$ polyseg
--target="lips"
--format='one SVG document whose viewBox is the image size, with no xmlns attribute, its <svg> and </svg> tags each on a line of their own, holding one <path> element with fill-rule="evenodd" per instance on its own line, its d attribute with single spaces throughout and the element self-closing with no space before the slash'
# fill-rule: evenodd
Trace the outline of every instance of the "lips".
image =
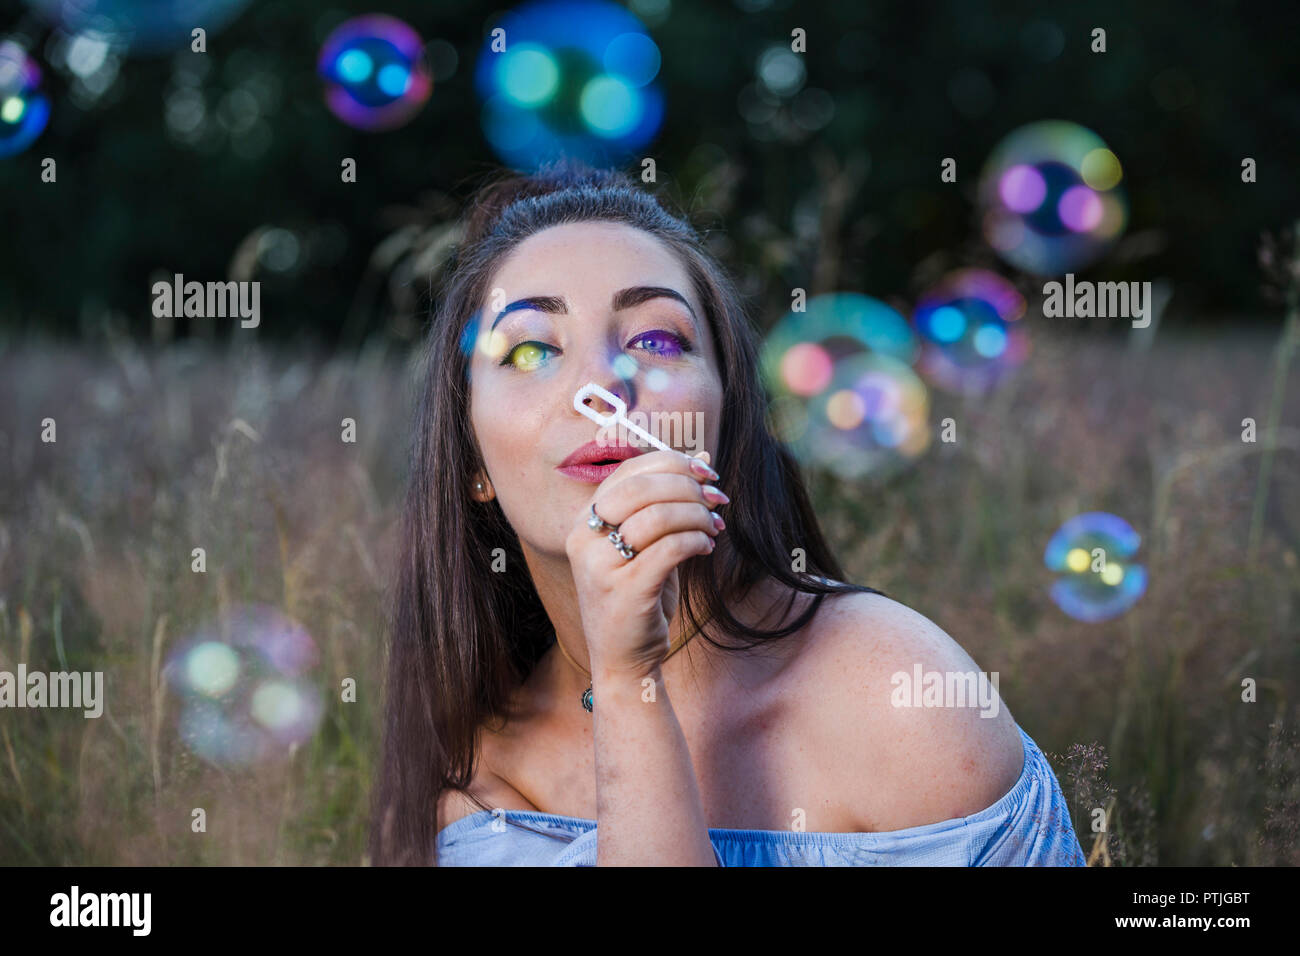
<svg viewBox="0 0 1300 956">
<path fill-rule="evenodd" d="M 616 466 L 626 459 L 645 453 L 642 449 L 626 445 L 613 446 L 609 445 L 602 445 L 597 442 L 593 441 L 578 448 L 565 459 L 558 467 L 562 469 L 576 465 L 591 465 L 601 462 L 612 463 Z"/>
<path fill-rule="evenodd" d="M 577 449 L 557 467 L 560 472 L 579 481 L 596 484 L 602 482 L 626 460 L 644 453 L 644 450 L 629 446 L 619 446 L 603 445 L 593 441 Z"/>
</svg>

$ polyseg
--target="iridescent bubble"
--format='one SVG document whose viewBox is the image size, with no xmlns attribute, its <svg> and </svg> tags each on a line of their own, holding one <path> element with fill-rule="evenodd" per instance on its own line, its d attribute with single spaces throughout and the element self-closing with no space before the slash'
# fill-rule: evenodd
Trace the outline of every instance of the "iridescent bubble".
<svg viewBox="0 0 1300 956">
<path fill-rule="evenodd" d="M 805 463 L 825 468 L 846 479 L 884 479 L 923 453 L 930 441 L 928 392 L 908 364 L 916 353 L 917 341 L 903 316 L 884 303 L 862 294 L 846 293 L 813 297 L 802 312 L 788 312 L 770 331 L 764 343 L 760 362 L 771 399 L 775 434 Z"/>
<path fill-rule="evenodd" d="M 1028 339 L 1021 322 L 1026 308 L 1024 297 L 1007 280 L 987 270 L 967 269 L 949 274 L 920 298 L 913 314 L 913 323 L 923 344 L 917 367 L 928 381 L 945 390 L 956 393 L 980 393 L 992 387 L 1023 361 L 1028 352 Z"/>
<path fill-rule="evenodd" d="M 634 377 L 640 368 L 635 359 L 625 353 L 620 352 L 613 360 L 610 364 L 611 369 L 619 378 L 628 379 Z"/>
<path fill-rule="evenodd" d="M 1088 512 L 1070 519 L 1053 535 L 1046 548 L 1044 559 L 1047 568 L 1063 575 L 1052 584 L 1051 593 L 1054 602 L 1068 615 L 1079 620 L 1093 622 L 1106 620 L 1122 614 L 1134 605 L 1146 589 L 1147 575 L 1145 568 L 1134 560 L 1140 545 L 1140 536 L 1124 519 L 1106 512 Z"/>
<path fill-rule="evenodd" d="M 170 653 L 165 671 L 170 686 L 181 699 L 179 735 L 189 749 L 211 763 L 226 767 L 240 767 L 283 756 L 292 745 L 303 743 L 314 734 L 322 713 L 322 697 L 309 675 L 319 662 L 318 648 L 303 627 L 274 609 L 264 606 L 243 606 L 234 608 L 220 624 L 205 626 Z"/>
<path fill-rule="evenodd" d="M 1072 122 L 1052 120 L 1034 123 L 1015 130 L 997 145 L 984 165 L 979 188 L 985 238 L 1006 262 L 1035 275 L 1058 275 L 1084 267 L 1107 253 L 1127 223 L 1127 198 L 1120 184 L 1123 170 L 1116 156 L 1094 132 Z"/>
<path fill-rule="evenodd" d="M 532 0 L 504 14 L 487 37 L 476 68 L 475 83 L 483 103 L 482 122 L 485 135 L 498 155 L 517 169 L 533 169 L 546 162 L 569 155 L 597 165 L 616 165 L 639 153 L 657 134 L 664 116 L 664 99 L 655 82 L 661 64 L 660 51 L 639 20 L 627 10 L 603 0 Z"/>
<path fill-rule="evenodd" d="M 14 155 L 26 149 L 46 128 L 50 112 L 49 100 L 41 88 L 41 72 L 37 64 L 22 47 L 11 41 L 1 41 L 0 46 L 0 158 Z"/>
<path fill-rule="evenodd" d="M 661 63 L 661 55 L 657 46 L 649 36 L 639 31 L 621 34 L 610 41 L 604 52 L 603 64 L 607 72 L 619 75 L 631 86 L 642 87 L 651 82 L 658 74 Z"/>
<path fill-rule="evenodd" d="M 646 387 L 652 392 L 664 392 L 669 388 L 672 382 L 671 376 L 664 369 L 650 369 L 646 375 Z"/>
<path fill-rule="evenodd" d="M 288 744 L 305 739 L 310 736 L 319 717 L 319 707 L 317 701 L 294 682 L 282 680 L 269 680 L 263 682 L 254 690 L 250 700 L 250 715 L 257 724 L 264 728 L 279 741 Z"/>
<path fill-rule="evenodd" d="M 383 14 L 373 14 L 354 18 L 343 23 L 332 32 L 323 44 L 318 61 L 318 71 L 327 84 L 326 101 L 331 111 L 346 123 L 359 129 L 373 131 L 393 129 L 407 123 L 421 110 L 431 93 L 433 84 L 432 73 L 421 39 L 415 30 L 401 20 Z"/>
<path fill-rule="evenodd" d="M 832 379 L 834 371 L 834 362 L 829 352 L 821 344 L 809 343 L 799 343 L 787 350 L 781 361 L 781 378 L 790 391 L 798 395 L 807 397 L 823 392 Z"/>
<path fill-rule="evenodd" d="M 218 641 L 206 641 L 193 648 L 185 659 L 185 679 L 194 691 L 207 697 L 220 698 L 234 685 L 239 675 L 239 657 L 232 648 Z"/>
<path fill-rule="evenodd" d="M 114 46 L 128 48 L 134 54 L 148 56 L 158 55 L 192 47 L 194 28 L 204 28 L 208 42 L 249 4 L 249 0 L 27 0 L 28 5 L 52 24 L 57 24 L 69 33 L 86 31 L 111 40 Z"/>
</svg>

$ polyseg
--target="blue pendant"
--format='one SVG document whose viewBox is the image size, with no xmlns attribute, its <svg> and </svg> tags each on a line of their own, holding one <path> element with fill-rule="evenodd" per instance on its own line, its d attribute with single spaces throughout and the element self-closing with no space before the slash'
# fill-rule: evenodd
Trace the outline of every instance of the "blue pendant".
<svg viewBox="0 0 1300 956">
<path fill-rule="evenodd" d="M 589 686 L 584 692 L 581 699 L 584 709 L 589 713 L 593 712 L 593 697 L 592 688 Z"/>
</svg>

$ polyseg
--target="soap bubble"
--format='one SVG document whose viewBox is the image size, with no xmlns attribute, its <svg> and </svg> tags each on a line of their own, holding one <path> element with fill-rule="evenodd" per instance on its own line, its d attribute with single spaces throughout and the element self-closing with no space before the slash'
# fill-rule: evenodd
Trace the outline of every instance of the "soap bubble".
<svg viewBox="0 0 1300 956">
<path fill-rule="evenodd" d="M 983 167 L 979 188 L 985 238 L 1003 259 L 1019 269 L 1040 276 L 1059 275 L 1082 268 L 1106 254 L 1127 223 L 1127 198 L 1121 185 L 1122 169 L 1117 157 L 1095 133 L 1075 123 L 1050 119 L 1016 129 L 996 146 Z"/>
<path fill-rule="evenodd" d="M 533 0 L 510 11 L 493 25 L 505 31 L 505 50 L 492 49 L 497 40 L 489 33 L 476 67 L 475 84 L 483 103 L 482 124 L 486 138 L 501 158 L 518 169 L 531 169 L 569 155 L 599 165 L 617 165 L 638 154 L 658 133 L 664 114 L 664 98 L 654 82 L 662 63 L 659 49 L 636 16 L 619 6 L 599 0 Z"/>
<path fill-rule="evenodd" d="M 374 14 L 352 18 L 333 30 L 321 48 L 317 69 L 327 83 L 326 102 L 331 111 L 348 125 L 367 131 L 389 130 L 404 125 L 418 113 L 430 96 L 433 83 L 431 70 L 419 35 L 403 21 L 386 15 Z"/>
<path fill-rule="evenodd" d="M 248 5 L 249 0 L 27 0 L 28 4 L 49 22 L 59 26 L 69 33 L 88 32 L 111 41 L 115 47 L 128 48 L 134 54 L 152 56 L 190 48 L 194 28 L 203 28 L 209 41 Z"/>
<path fill-rule="evenodd" d="M 1123 518 L 1104 512 L 1090 512 L 1076 516 L 1061 526 L 1048 543 L 1044 558 L 1047 568 L 1062 574 L 1052 585 L 1051 595 L 1055 603 L 1068 615 L 1078 620 L 1093 622 L 1106 620 L 1122 614 L 1134 605 L 1146 589 L 1147 575 L 1145 568 L 1133 560 L 1140 545 L 1140 536 Z"/>
<path fill-rule="evenodd" d="M 26 149 L 42 132 L 47 124 L 50 112 L 49 101 L 41 88 L 41 72 L 36 62 L 17 43 L 3 40 L 0 44 L 0 157 L 12 156 Z"/>
<path fill-rule="evenodd" d="M 190 750 L 216 766 L 244 767 L 286 754 L 290 746 L 303 743 L 315 733 L 322 711 L 321 695 L 308 676 L 320 659 L 315 643 L 300 625 L 273 608 L 257 605 L 236 607 L 219 625 L 207 625 L 182 643 L 169 657 L 166 670 L 170 687 L 181 697 L 180 736 Z"/>
<path fill-rule="evenodd" d="M 979 393 L 989 389 L 1023 361 L 1028 351 L 1028 338 L 1021 321 L 1027 306 L 1024 298 L 1013 285 L 995 273 L 977 269 L 965 269 L 948 275 L 923 295 L 915 308 L 913 322 L 923 345 L 917 367 L 931 383 L 951 392 Z"/>
<path fill-rule="evenodd" d="M 790 312 L 775 324 L 764 341 L 761 359 L 763 375 L 773 403 L 774 430 L 800 460 L 829 470 L 845 479 L 882 479 L 895 473 L 927 449 L 930 440 L 928 391 L 907 364 L 915 355 L 917 342 L 905 319 L 888 305 L 866 295 L 844 293 L 819 296 L 808 301 L 804 312 Z"/>
</svg>

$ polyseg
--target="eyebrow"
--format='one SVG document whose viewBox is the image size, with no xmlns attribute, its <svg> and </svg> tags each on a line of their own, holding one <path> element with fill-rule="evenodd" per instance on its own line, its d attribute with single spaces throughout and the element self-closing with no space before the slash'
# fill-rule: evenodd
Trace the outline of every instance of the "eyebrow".
<svg viewBox="0 0 1300 956">
<path fill-rule="evenodd" d="M 656 298 L 671 298 L 683 304 L 698 327 L 698 317 L 688 301 L 682 294 L 668 287 L 644 286 L 637 286 L 620 290 L 613 295 L 612 305 L 615 312 L 630 308 Z M 549 296 L 534 296 L 521 299 L 508 304 L 497 314 L 490 328 L 494 329 L 501 319 L 510 312 L 529 309 L 552 314 L 568 314 L 567 305 L 563 297 Z"/>
</svg>

